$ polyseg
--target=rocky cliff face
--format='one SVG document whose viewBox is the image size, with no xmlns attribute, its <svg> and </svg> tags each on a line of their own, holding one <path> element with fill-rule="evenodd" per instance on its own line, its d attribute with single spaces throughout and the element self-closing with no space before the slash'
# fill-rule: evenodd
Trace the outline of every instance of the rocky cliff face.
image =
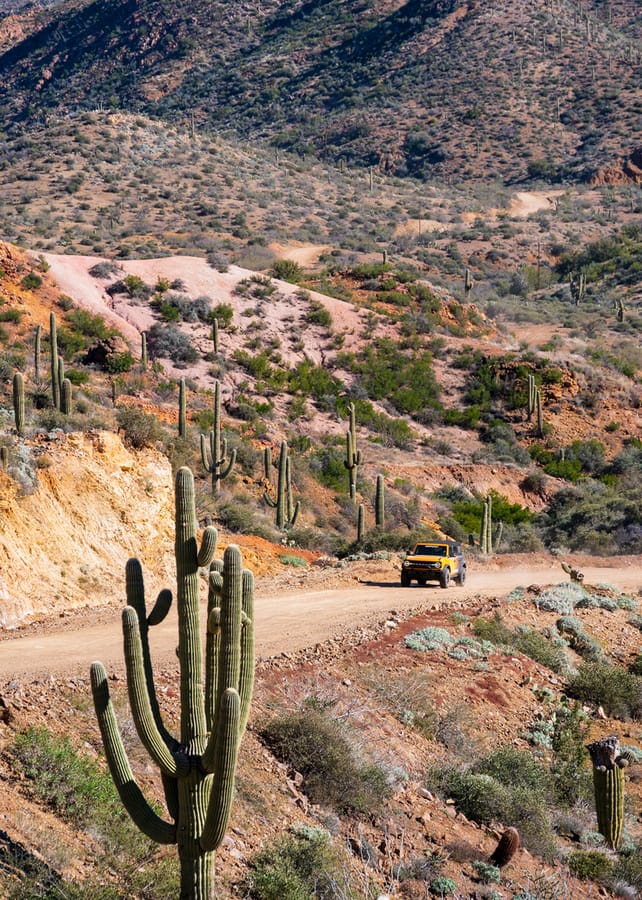
<svg viewBox="0 0 642 900">
<path fill-rule="evenodd" d="M 115 600 L 122 601 L 124 593 L 124 565 L 129 556 L 138 556 L 154 578 L 167 580 L 173 560 L 173 487 L 169 461 L 157 451 L 132 451 L 125 448 L 117 435 L 106 432 L 65 434 L 54 440 L 41 440 L 29 448 L 30 464 L 35 467 L 34 490 L 22 497 L 15 482 L 0 472 L 0 626 L 11 627 L 61 609 L 103 605 Z"/>
</svg>

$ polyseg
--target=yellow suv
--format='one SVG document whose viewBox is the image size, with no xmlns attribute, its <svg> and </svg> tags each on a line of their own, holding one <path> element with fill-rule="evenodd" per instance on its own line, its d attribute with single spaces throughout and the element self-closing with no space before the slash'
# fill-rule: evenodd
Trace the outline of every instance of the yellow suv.
<svg viewBox="0 0 642 900">
<path fill-rule="evenodd" d="M 453 578 L 461 585 L 465 584 L 466 576 L 466 564 L 462 552 L 461 543 L 448 541 L 417 543 L 412 552 L 408 553 L 402 564 L 401 577 L 401 586 L 408 587 L 414 579 L 421 585 L 425 585 L 427 581 L 432 580 L 439 581 L 441 588 L 447 588 Z"/>
</svg>

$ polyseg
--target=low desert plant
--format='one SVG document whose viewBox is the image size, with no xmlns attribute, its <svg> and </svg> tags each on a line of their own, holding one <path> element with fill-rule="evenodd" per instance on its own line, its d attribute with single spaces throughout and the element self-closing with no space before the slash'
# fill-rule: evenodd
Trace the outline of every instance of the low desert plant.
<svg viewBox="0 0 642 900">
<path fill-rule="evenodd" d="M 119 429 L 123 431 L 125 439 L 136 449 L 154 446 L 163 436 L 163 430 L 156 416 L 136 407 L 120 406 L 117 410 L 116 416 Z"/>
<path fill-rule="evenodd" d="M 329 804 L 344 812 L 357 813 L 377 809 L 389 790 L 385 774 L 377 765 L 363 764 L 357 758 L 344 723 L 330 717 L 326 711 L 313 706 L 275 719 L 265 724 L 261 731 L 262 738 L 275 756 L 303 775 L 304 789 L 313 802 Z"/>
<path fill-rule="evenodd" d="M 592 703 L 603 708 L 607 715 L 619 718 L 642 719 L 642 677 L 632 674 L 621 667 L 604 662 L 584 662 L 579 668 L 576 674 L 570 678 L 567 690 L 570 696 L 574 697 L 585 703 Z"/>
<path fill-rule="evenodd" d="M 576 877 L 585 880 L 595 880 L 602 881 L 609 877 L 613 872 L 614 866 L 613 860 L 604 852 L 596 850 L 589 850 L 587 851 L 575 851 L 569 855 L 566 861 L 570 872 Z"/>
<path fill-rule="evenodd" d="M 333 846 L 330 834 L 324 829 L 298 825 L 291 833 L 278 838 L 253 857 L 250 863 L 249 895 L 257 900 L 310 900 L 317 898 L 344 900 L 357 900 L 361 896 L 351 883 L 349 864 L 343 853 Z"/>
</svg>

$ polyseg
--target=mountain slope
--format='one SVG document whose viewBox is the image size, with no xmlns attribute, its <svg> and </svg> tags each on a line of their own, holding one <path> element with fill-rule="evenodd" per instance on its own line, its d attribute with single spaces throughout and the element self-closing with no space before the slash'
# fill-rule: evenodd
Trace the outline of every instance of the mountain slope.
<svg viewBox="0 0 642 900">
<path fill-rule="evenodd" d="M 528 4 L 463 2 L 459 0 L 348 3 L 344 0 L 267 2 L 260 5 L 146 0 L 56 4 L 40 14 L 41 25 L 0 55 L 0 76 L 7 87 L 0 111 L 18 121 L 56 109 L 120 107 L 231 131 L 251 140 L 266 139 L 291 150 L 422 177 L 519 179 L 538 169 L 528 164 L 546 159 L 546 174 L 555 177 L 586 177 L 616 157 L 627 156 L 635 146 L 635 122 L 640 110 L 638 94 L 642 17 L 632 0 L 611 4 L 610 18 L 602 3 Z"/>
</svg>

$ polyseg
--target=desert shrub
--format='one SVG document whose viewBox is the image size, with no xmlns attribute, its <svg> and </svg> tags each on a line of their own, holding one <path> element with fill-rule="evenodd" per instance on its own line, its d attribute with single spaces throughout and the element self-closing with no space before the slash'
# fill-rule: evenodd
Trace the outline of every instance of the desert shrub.
<svg viewBox="0 0 642 900">
<path fill-rule="evenodd" d="M 384 772 L 376 765 L 360 763 L 356 758 L 344 724 L 336 719 L 331 719 L 325 710 L 312 707 L 276 718 L 262 727 L 261 736 L 267 745 L 277 758 L 287 763 L 303 775 L 305 791 L 313 802 L 329 804 L 344 812 L 357 813 L 377 809 L 388 792 L 388 786 Z"/>
<path fill-rule="evenodd" d="M 187 322 L 206 322 L 210 320 L 211 302 L 208 297 L 202 296 L 192 299 L 187 295 L 177 292 L 168 291 L 161 294 L 151 302 L 151 306 L 160 312 L 163 319 L 168 322 L 182 321 Z"/>
<path fill-rule="evenodd" d="M 71 368 L 65 371 L 65 377 L 68 378 L 72 385 L 79 386 L 85 384 L 89 381 L 89 374 L 85 371 Z"/>
<path fill-rule="evenodd" d="M 501 879 L 500 868 L 482 860 L 476 860 L 472 862 L 472 867 L 477 877 L 481 883 L 486 884 L 499 883 Z"/>
<path fill-rule="evenodd" d="M 95 314 L 83 309 L 73 309 L 67 313 L 66 320 L 67 325 L 74 330 L 80 332 L 85 338 L 102 340 L 110 337 L 117 333 L 113 327 L 108 326 L 102 316 Z"/>
<path fill-rule="evenodd" d="M 58 738 L 43 728 L 31 728 L 17 735 L 11 753 L 19 763 L 23 773 L 30 781 L 38 798 L 55 812 L 70 821 L 83 825 L 90 820 L 96 806 L 102 806 L 109 802 L 116 803 L 115 790 L 109 776 L 99 771 L 94 761 L 85 756 L 77 754 L 68 738 Z"/>
<path fill-rule="evenodd" d="M 642 547 L 642 490 L 639 479 L 633 479 L 630 485 L 622 483 L 608 484 L 590 479 L 584 479 L 572 487 L 563 489 L 554 496 L 545 511 L 537 520 L 547 545 L 565 546 L 572 550 L 585 550 L 598 555 L 640 552 L 637 548 Z"/>
<path fill-rule="evenodd" d="M 433 626 L 429 626 L 425 628 L 407 635 L 404 639 L 405 646 L 411 649 L 423 652 L 446 648 L 454 644 L 456 639 L 446 630 L 442 628 Z"/>
<path fill-rule="evenodd" d="M 310 324 L 324 326 L 322 327 L 330 328 L 332 324 L 332 318 L 330 312 L 320 300 L 312 299 L 311 298 L 308 311 L 305 315 L 305 321 Z"/>
<path fill-rule="evenodd" d="M 496 612 L 491 620 L 480 617 L 475 620 L 472 627 L 473 633 L 475 636 L 488 641 L 496 645 L 512 646 L 514 635 L 512 630 L 505 625 L 499 612 Z"/>
<path fill-rule="evenodd" d="M 613 878 L 630 885 L 639 890 L 642 889 L 642 847 L 635 845 L 621 851 L 615 863 L 613 874 Z"/>
<path fill-rule="evenodd" d="M 246 504 L 235 501 L 228 503 L 220 503 L 217 510 L 217 520 L 225 529 L 233 533 L 248 534 L 253 534 L 269 540 L 274 540 L 275 532 L 264 517 L 260 517 L 255 510 Z"/>
<path fill-rule="evenodd" d="M 586 592 L 581 585 L 571 582 L 564 582 L 546 589 L 536 596 L 533 601 L 539 610 L 552 611 L 564 614 L 572 612 L 577 604 L 584 598 Z"/>
<path fill-rule="evenodd" d="M 124 438 L 135 448 L 152 447 L 163 438 L 163 430 L 155 415 L 133 406 L 118 406 L 116 413 L 118 428 L 124 432 Z"/>
<path fill-rule="evenodd" d="M 233 316 L 233 307 L 229 304 L 225 303 L 221 303 L 216 305 L 211 309 L 208 317 L 210 321 L 217 319 L 220 327 L 227 328 L 231 327 Z"/>
<path fill-rule="evenodd" d="M 568 659 L 562 642 L 558 644 L 536 630 L 526 629 L 516 629 L 514 640 L 514 647 L 540 664 L 547 667 L 557 674 L 562 674 L 568 671 Z"/>
<path fill-rule="evenodd" d="M 576 674 L 570 678 L 567 688 L 569 695 L 582 701 L 602 706 L 607 715 L 619 718 L 642 718 L 642 678 L 623 669 L 605 662 L 584 662 L 579 668 Z"/>
<path fill-rule="evenodd" d="M 591 638 L 584 630 L 580 621 L 574 617 L 570 616 L 564 616 L 557 620 L 556 625 L 558 630 L 568 641 L 571 648 L 585 659 L 594 662 L 598 662 L 604 660 L 604 654 L 602 649 L 598 642 Z"/>
<path fill-rule="evenodd" d="M 150 358 L 155 359 L 161 357 L 168 358 L 177 363 L 194 363 L 198 358 L 198 353 L 191 343 L 190 338 L 174 325 L 165 326 L 159 323 L 154 323 L 147 333 L 147 345 Z"/>
<path fill-rule="evenodd" d="M 438 877 L 430 881 L 429 888 L 432 895 L 443 898 L 454 894 L 457 888 L 456 882 L 452 879 L 445 876 L 438 876 Z"/>
<path fill-rule="evenodd" d="M 104 279 L 116 274 L 121 268 L 118 263 L 108 260 L 97 263 L 89 269 L 89 273 L 93 278 Z"/>
<path fill-rule="evenodd" d="M 269 273 L 272 277 L 292 283 L 297 283 L 303 278 L 304 274 L 303 268 L 296 262 L 288 259 L 278 259 L 273 262 Z"/>
<path fill-rule="evenodd" d="M 607 878 L 612 874 L 614 867 L 613 860 L 606 854 L 597 850 L 589 850 L 587 851 L 573 851 L 567 858 L 566 862 L 569 870 L 574 876 L 584 880 L 597 880 L 601 881 Z"/>
<path fill-rule="evenodd" d="M 525 846 L 532 851 L 550 859 L 554 852 L 554 838 L 547 810 L 548 799 L 551 788 L 549 772 L 527 751 L 520 751 L 510 746 L 504 746 L 481 758 L 468 770 L 453 768 L 432 770 L 428 777 L 428 785 L 441 791 L 442 795 L 454 799 L 457 807 L 466 817 L 481 824 L 496 822 L 515 827 L 519 830 Z"/>
<path fill-rule="evenodd" d="M 308 564 L 306 560 L 299 556 L 293 555 L 284 554 L 279 557 L 279 561 L 284 565 L 294 567 L 307 567 Z"/>
<path fill-rule="evenodd" d="M 34 291 L 39 289 L 42 285 L 42 278 L 34 272 L 30 272 L 22 278 L 21 283 L 22 287 L 28 290 Z"/>
<path fill-rule="evenodd" d="M 250 896 L 259 900 L 311 900 L 315 898 L 357 900 L 360 895 L 350 882 L 348 861 L 333 845 L 330 834 L 323 829 L 300 825 L 289 834 L 278 838 L 253 857 L 250 862 L 251 870 L 249 881 Z"/>
</svg>

